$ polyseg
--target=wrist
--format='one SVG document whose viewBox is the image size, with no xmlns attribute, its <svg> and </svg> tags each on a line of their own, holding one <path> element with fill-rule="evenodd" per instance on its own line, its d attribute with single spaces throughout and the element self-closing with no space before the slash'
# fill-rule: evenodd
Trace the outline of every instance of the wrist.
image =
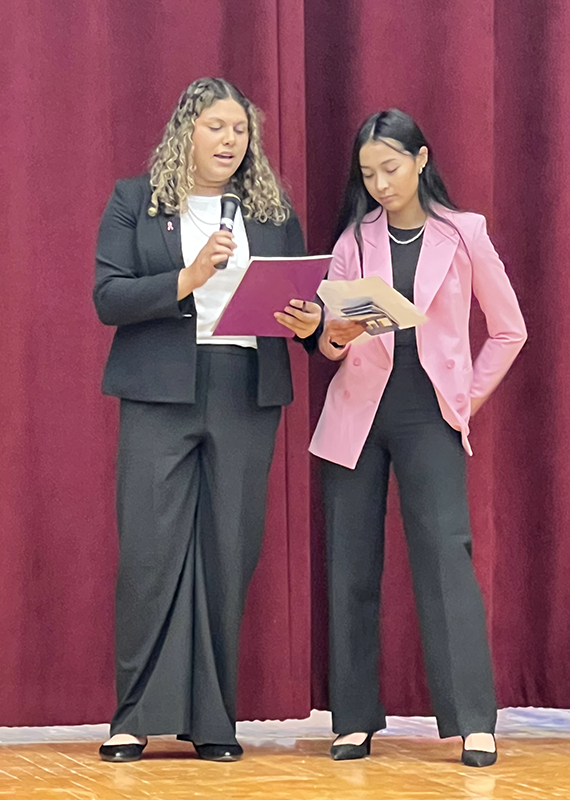
<svg viewBox="0 0 570 800">
<path fill-rule="evenodd" d="M 338 345 L 338 343 L 334 343 L 326 333 L 323 333 L 319 339 L 319 348 L 323 355 L 329 359 L 335 361 L 342 360 L 346 355 L 349 349 L 348 345 Z"/>
<path fill-rule="evenodd" d="M 186 267 L 180 270 L 178 278 L 178 288 L 177 299 L 182 300 L 193 292 L 196 287 L 193 272 L 191 268 Z"/>
</svg>

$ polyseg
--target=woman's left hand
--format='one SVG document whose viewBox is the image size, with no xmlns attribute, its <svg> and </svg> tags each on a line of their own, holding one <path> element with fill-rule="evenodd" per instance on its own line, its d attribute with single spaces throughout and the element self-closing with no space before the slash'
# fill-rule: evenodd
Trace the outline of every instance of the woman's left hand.
<svg viewBox="0 0 570 800">
<path fill-rule="evenodd" d="M 274 316 L 277 321 L 294 332 L 299 338 L 303 339 L 312 335 L 317 329 L 321 320 L 322 310 L 318 303 L 293 299 L 283 312 L 275 312 Z"/>
</svg>

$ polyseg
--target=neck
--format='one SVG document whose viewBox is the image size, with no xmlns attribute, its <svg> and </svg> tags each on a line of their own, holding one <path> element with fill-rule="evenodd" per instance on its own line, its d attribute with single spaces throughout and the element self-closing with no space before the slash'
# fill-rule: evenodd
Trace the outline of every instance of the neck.
<svg viewBox="0 0 570 800">
<path fill-rule="evenodd" d="M 195 180 L 194 185 L 190 193 L 192 195 L 207 197 L 219 196 L 223 194 L 224 190 L 224 186 L 216 185 L 205 183 Z"/>
<path fill-rule="evenodd" d="M 389 225 L 405 230 L 410 229 L 419 228 L 426 222 L 427 216 L 421 205 L 417 196 L 407 206 L 397 211 L 392 212 L 388 211 L 388 221 Z"/>
</svg>

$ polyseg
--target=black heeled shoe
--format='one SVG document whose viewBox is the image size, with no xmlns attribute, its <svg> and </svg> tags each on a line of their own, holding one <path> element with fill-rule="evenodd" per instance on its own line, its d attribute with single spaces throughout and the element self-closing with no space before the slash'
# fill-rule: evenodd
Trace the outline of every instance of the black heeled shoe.
<svg viewBox="0 0 570 800">
<path fill-rule="evenodd" d="M 199 758 L 204 760 L 217 761 L 236 761 L 240 759 L 243 754 L 243 748 L 236 742 L 229 744 L 207 744 L 209 743 L 199 744 L 195 743 L 189 735 L 185 734 L 179 734 L 176 738 L 178 740 L 192 743 Z"/>
<path fill-rule="evenodd" d="M 491 752 L 471 749 L 465 749 L 465 739 L 463 736 L 463 747 L 461 760 L 464 765 L 478 768 L 491 766 L 497 762 L 497 750 L 495 737 L 493 735 L 493 739 L 495 743 L 495 751 Z"/>
<path fill-rule="evenodd" d="M 371 743 L 373 732 L 367 734 L 366 738 L 360 745 L 346 744 L 337 745 L 333 742 L 330 750 L 330 754 L 333 760 L 337 761 L 359 759 L 369 755 L 371 751 Z M 335 742 L 342 737 L 338 736 Z"/>
<path fill-rule="evenodd" d="M 119 744 L 101 745 L 99 749 L 99 755 L 102 760 L 108 762 L 122 762 L 122 763 L 138 761 L 141 757 L 147 743 L 142 745 L 135 743 L 129 744 Z"/>
<path fill-rule="evenodd" d="M 238 744 L 207 744 L 209 743 L 199 744 L 193 743 L 198 756 L 200 759 L 218 762 L 229 762 L 238 761 L 243 754 L 243 748 Z"/>
</svg>

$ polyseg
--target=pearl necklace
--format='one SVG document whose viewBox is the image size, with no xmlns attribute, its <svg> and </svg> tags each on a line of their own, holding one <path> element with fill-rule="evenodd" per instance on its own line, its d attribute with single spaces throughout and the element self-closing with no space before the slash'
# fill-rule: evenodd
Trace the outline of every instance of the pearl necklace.
<svg viewBox="0 0 570 800">
<path fill-rule="evenodd" d="M 391 233 L 388 228 L 388 234 L 391 239 L 397 244 L 402 245 L 406 245 L 411 243 L 417 240 L 423 233 L 425 229 L 427 224 L 427 220 L 416 235 L 409 239 L 404 241 L 399 240 Z"/>
</svg>

